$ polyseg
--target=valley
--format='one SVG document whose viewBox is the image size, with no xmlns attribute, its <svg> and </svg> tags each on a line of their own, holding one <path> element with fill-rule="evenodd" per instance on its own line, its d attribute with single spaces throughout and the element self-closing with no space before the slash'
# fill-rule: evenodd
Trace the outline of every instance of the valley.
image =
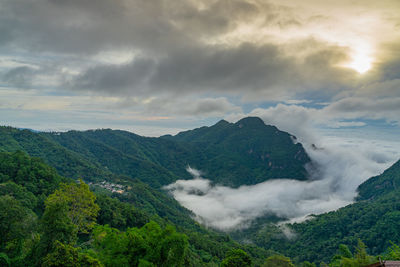
<svg viewBox="0 0 400 267">
<path fill-rule="evenodd" d="M 157 138 L 144 137 L 128 132 L 108 129 L 59 133 L 49 132 L 36 132 L 8 127 L 0 127 L 1 174 L 0 175 L 3 201 L 15 201 L 20 209 L 33 215 L 32 219 L 41 225 L 49 206 L 47 198 L 57 189 L 60 183 L 76 183 L 76 179 L 82 179 L 80 183 L 87 183 L 95 196 L 99 211 L 94 232 L 90 234 L 78 231 L 74 242 L 59 239 L 79 247 L 84 240 L 97 240 L 96 233 L 134 229 L 145 238 L 148 223 L 153 223 L 153 227 L 172 227 L 182 234 L 185 251 L 179 258 L 180 264 L 187 266 L 218 266 L 230 252 L 239 249 L 250 256 L 253 266 L 261 266 L 268 257 L 278 254 L 290 257 L 294 264 L 301 266 L 313 262 L 318 265 L 331 262 L 339 247 L 344 244 L 350 248 L 360 247 L 359 240 L 363 241 L 369 254 L 387 257 L 388 250 L 400 242 L 399 229 L 400 199 L 397 184 L 400 177 L 399 161 L 380 175 L 368 179 L 358 187 L 358 198 L 352 205 L 354 193 L 347 196 L 348 191 L 335 190 L 330 187 L 336 176 L 321 176 L 319 163 L 313 160 L 319 151 L 314 151 L 311 157 L 293 135 L 263 123 L 260 118 L 250 117 L 234 123 L 221 121 L 214 125 Z M 12 265 L 32 259 L 26 254 L 32 241 L 24 234 L 20 237 L 11 237 L 2 241 L 2 252 Z M 101 248 L 90 245 L 91 256 L 101 264 L 113 266 L 113 256 L 107 253 L 115 249 L 104 243 Z M 153 263 L 160 259 L 147 258 L 145 251 L 139 258 Z M 18 251 L 6 244 L 18 241 L 21 246 Z M 281 223 L 297 217 L 305 217 L 288 224 Z M 45 236 L 38 227 L 28 230 Z M 85 248 L 77 254 L 88 253 Z"/>
</svg>

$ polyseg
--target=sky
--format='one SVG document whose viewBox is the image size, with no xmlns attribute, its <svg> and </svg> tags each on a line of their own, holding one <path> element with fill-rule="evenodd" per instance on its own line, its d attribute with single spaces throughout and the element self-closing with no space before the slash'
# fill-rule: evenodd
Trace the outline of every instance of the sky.
<svg viewBox="0 0 400 267">
<path fill-rule="evenodd" d="M 257 0 L 112 0 L 1 0 L 0 5 L 0 124 L 32 129 L 63 131 L 71 129 L 113 128 L 129 130 L 142 135 L 155 136 L 215 123 L 222 118 L 233 121 L 248 115 L 260 116 L 267 122 L 291 130 L 290 123 L 302 123 L 321 131 L 339 132 L 344 129 L 395 133 L 399 130 L 400 108 L 400 2 L 396 0 L 323 1 Z"/>
</svg>

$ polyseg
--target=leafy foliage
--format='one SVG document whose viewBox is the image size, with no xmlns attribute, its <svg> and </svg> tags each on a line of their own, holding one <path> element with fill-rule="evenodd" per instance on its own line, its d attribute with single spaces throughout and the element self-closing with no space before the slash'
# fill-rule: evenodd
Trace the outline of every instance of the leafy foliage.
<svg viewBox="0 0 400 267">
<path fill-rule="evenodd" d="M 111 227 L 124 230 L 130 227 L 140 227 L 146 224 L 150 220 L 149 215 L 142 211 L 137 209 L 131 204 L 119 201 L 118 199 L 114 198 L 104 195 L 98 195 L 96 201 L 96 203 L 99 205 L 100 209 L 97 219 L 97 223 L 101 225 L 107 224 Z"/>
<path fill-rule="evenodd" d="M 85 253 L 80 253 L 78 249 L 68 244 L 64 244 L 58 241 L 55 241 L 53 251 L 44 257 L 42 265 L 44 267 L 60 267 L 64 266 L 79 267 L 99 267 L 104 266 L 98 260 Z"/>
<path fill-rule="evenodd" d="M 95 248 L 99 253 L 101 261 L 107 266 L 138 266 L 146 264 L 153 266 L 183 266 L 184 258 L 188 245 L 185 235 L 177 233 L 172 226 L 168 226 L 163 229 L 155 222 L 151 222 L 140 228 L 130 228 L 125 232 L 121 232 L 116 229 L 105 226 L 99 226 L 94 230 Z"/>
<path fill-rule="evenodd" d="M 79 184 L 73 183 L 67 184 L 63 183 L 57 190 L 46 199 L 45 204 L 46 208 L 41 221 L 42 235 L 35 254 L 44 257 L 47 266 L 59 266 L 57 262 L 53 262 L 65 251 L 65 258 L 61 259 L 68 265 L 70 261 L 75 261 L 74 257 L 78 255 L 76 251 L 69 247 L 75 245 L 78 233 L 88 234 L 90 230 L 94 227 L 96 218 L 99 208 L 95 201 L 95 195 L 90 191 L 88 186 L 81 179 Z"/>
<path fill-rule="evenodd" d="M 339 248 L 339 254 L 334 256 L 332 261 L 330 265 L 332 267 L 360 267 L 368 265 L 376 262 L 377 260 L 373 257 L 368 255 L 366 251 L 366 247 L 364 243 L 360 240 L 359 239 L 356 249 L 356 253 L 353 258 L 353 256 L 349 249 L 346 245 L 340 245 Z"/>
<path fill-rule="evenodd" d="M 269 257 L 268 257 L 263 265 L 263 267 L 294 267 L 294 265 L 289 258 L 282 255 L 273 255 Z"/>
<path fill-rule="evenodd" d="M 44 217 L 52 216 L 51 213 L 59 209 L 65 209 L 63 213 L 67 214 L 68 219 L 75 225 L 79 233 L 87 233 L 94 227 L 99 207 L 95 202 L 96 197 L 90 190 L 88 185 L 81 180 L 76 184 L 72 183 L 68 184 L 62 183 L 59 188 L 47 198 L 45 203 L 46 207 Z"/>
<path fill-rule="evenodd" d="M 11 196 L 6 195 L 0 197 L 0 251 L 6 253 L 10 256 L 15 257 L 19 255 L 22 251 L 25 240 L 29 235 L 32 231 L 36 221 L 36 217 L 34 213 L 29 209 L 25 207 L 17 200 Z"/>
<path fill-rule="evenodd" d="M 236 250 L 229 251 L 226 256 L 226 257 L 221 263 L 221 267 L 243 267 L 250 266 L 252 265 L 252 261 L 250 257 L 246 252 L 241 249 L 234 249 Z"/>
<path fill-rule="evenodd" d="M 66 266 L 71 259 L 75 262 L 73 266 L 100 266 L 108 263 L 99 260 L 107 250 L 97 249 L 94 239 L 90 233 L 90 229 L 95 221 L 95 215 L 98 210 L 97 222 L 119 232 L 117 239 L 121 236 L 127 236 L 122 240 L 115 240 L 109 244 L 117 246 L 130 239 L 130 251 L 135 251 L 135 246 L 132 242 L 138 238 L 151 247 L 158 246 L 156 252 L 149 250 L 134 261 L 141 266 L 158 266 L 162 263 L 168 265 L 172 261 L 189 266 L 217 266 L 227 251 L 240 246 L 225 235 L 204 229 L 190 218 L 190 212 L 183 208 L 171 197 L 144 184 L 138 180 L 118 178 L 118 182 L 123 183 L 127 186 L 127 193 L 121 194 L 108 192 L 108 195 L 101 194 L 95 199 L 88 186 L 81 181 L 78 183 L 60 176 L 40 159 L 32 158 L 21 152 L 6 153 L 0 152 L 1 162 L 0 176 L 3 183 L 0 183 L 0 207 L 3 211 L 0 215 L 0 229 L 1 233 L 0 260 L 4 266 L 10 265 L 15 266 Z M 265 256 L 264 250 L 250 247 L 245 250 L 250 251 L 257 260 Z M 179 233 L 170 225 L 172 221 L 179 226 Z M 18 169 L 23 169 L 27 178 L 22 177 Z M 152 219 L 156 221 L 144 227 Z M 114 265 L 118 258 L 113 258 Z M 126 258 L 120 260 L 126 263 Z M 141 250 L 140 246 L 136 249 Z"/>
<path fill-rule="evenodd" d="M 55 170 L 47 165 L 41 160 L 37 158 L 32 158 L 20 151 L 18 151 L 11 153 L 0 153 L 0 182 L 13 182 L 22 186 L 28 191 L 33 193 L 35 195 L 48 195 L 57 187 L 62 178 L 57 174 Z"/>
</svg>

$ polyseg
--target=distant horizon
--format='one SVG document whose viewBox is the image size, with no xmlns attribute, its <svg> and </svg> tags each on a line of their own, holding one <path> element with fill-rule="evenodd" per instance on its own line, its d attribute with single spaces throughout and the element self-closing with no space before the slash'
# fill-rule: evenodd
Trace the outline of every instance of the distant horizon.
<svg viewBox="0 0 400 267">
<path fill-rule="evenodd" d="M 159 137 L 165 135 L 175 135 L 181 132 L 205 126 L 209 127 L 217 123 L 222 120 L 228 121 L 230 123 L 234 123 L 239 120 L 230 121 L 224 118 L 221 118 L 207 124 L 194 124 L 193 127 L 181 128 L 166 128 L 149 126 L 133 128 L 121 126 L 109 127 L 104 127 L 100 126 L 96 128 L 89 128 L 81 127 L 80 129 L 76 128 L 58 128 L 50 129 L 52 128 L 28 127 L 21 127 L 17 125 L 2 125 L 0 126 L 16 128 L 22 130 L 30 130 L 34 132 L 59 132 L 61 133 L 71 131 L 73 131 L 107 130 L 106 129 L 127 131 L 145 137 Z M 318 128 L 310 129 L 320 136 L 328 137 L 332 136 L 337 137 L 370 139 L 400 142 L 397 126 L 389 125 L 382 131 L 382 127 L 378 127 L 371 125 L 367 125 L 362 127 L 330 128 Z M 265 124 L 275 126 L 280 130 L 279 126 L 272 124 L 268 124 L 264 122 Z M 291 134 L 296 135 L 290 132 L 288 132 Z"/>
</svg>

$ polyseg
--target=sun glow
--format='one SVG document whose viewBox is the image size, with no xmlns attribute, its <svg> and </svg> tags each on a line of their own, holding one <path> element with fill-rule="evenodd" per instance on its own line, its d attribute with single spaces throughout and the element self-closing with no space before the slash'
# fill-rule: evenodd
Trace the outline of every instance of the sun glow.
<svg viewBox="0 0 400 267">
<path fill-rule="evenodd" d="M 349 68 L 351 68 L 357 71 L 358 73 L 363 74 L 369 70 L 371 69 L 373 60 L 371 56 L 369 55 L 371 54 L 369 50 L 365 47 L 360 47 L 356 49 L 355 49 L 354 53 L 351 57 L 351 61 L 347 64 L 345 66 Z"/>
<path fill-rule="evenodd" d="M 355 70 L 361 74 L 365 73 L 366 72 L 370 69 L 371 69 L 372 63 L 371 63 L 372 61 L 370 57 L 362 55 L 358 55 L 354 57 L 353 58 L 352 62 L 348 65 L 347 66 Z"/>
</svg>

